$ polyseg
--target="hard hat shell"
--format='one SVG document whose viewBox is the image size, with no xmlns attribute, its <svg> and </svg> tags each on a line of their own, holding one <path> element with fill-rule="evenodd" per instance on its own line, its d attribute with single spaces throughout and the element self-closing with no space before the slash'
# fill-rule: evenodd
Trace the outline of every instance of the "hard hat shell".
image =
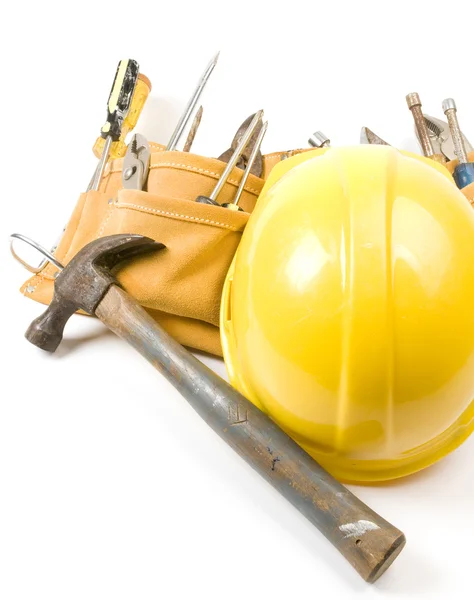
<svg viewBox="0 0 474 600">
<path fill-rule="evenodd" d="M 385 480 L 413 473 L 435 462 L 461 444 L 474 429 L 474 212 L 445 168 L 432 161 L 382 145 L 312 151 L 285 161 L 273 170 L 247 226 L 224 287 L 221 311 L 221 332 L 224 355 L 231 383 L 267 414 L 321 464 L 340 479 L 359 482 Z"/>
</svg>

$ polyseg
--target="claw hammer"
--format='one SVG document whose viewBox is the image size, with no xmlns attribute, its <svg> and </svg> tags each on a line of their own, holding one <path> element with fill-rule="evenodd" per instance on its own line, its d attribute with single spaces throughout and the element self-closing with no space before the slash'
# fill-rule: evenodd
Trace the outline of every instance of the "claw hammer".
<svg viewBox="0 0 474 600">
<path fill-rule="evenodd" d="M 405 545 L 405 535 L 367 506 L 330 475 L 268 417 L 235 389 L 202 363 L 164 331 L 130 295 L 120 288 L 111 271 L 125 259 L 164 249 L 164 245 L 142 236 L 118 234 L 98 239 L 85 246 L 58 275 L 51 304 L 42 315 L 32 322 L 26 333 L 27 340 L 46 351 L 54 352 L 62 340 L 64 326 L 71 315 L 79 309 L 95 315 L 109 328 L 139 351 L 182 395 L 215 432 L 306 517 L 342 554 L 366 581 L 372 583 L 389 567 Z"/>
</svg>

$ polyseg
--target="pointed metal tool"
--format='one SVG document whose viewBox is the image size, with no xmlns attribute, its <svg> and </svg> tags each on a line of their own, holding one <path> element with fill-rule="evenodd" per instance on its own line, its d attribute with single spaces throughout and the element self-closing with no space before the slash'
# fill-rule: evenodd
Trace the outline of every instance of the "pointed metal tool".
<svg viewBox="0 0 474 600">
<path fill-rule="evenodd" d="M 390 145 L 372 131 L 367 127 L 362 127 L 360 137 L 360 143 L 362 144 L 381 145 L 385 145 L 389 146 Z"/>
<path fill-rule="evenodd" d="M 166 151 L 170 151 L 175 150 L 199 100 L 204 89 L 217 63 L 219 56 L 219 51 L 208 64 L 197 85 L 195 90 L 183 112 L 179 121 L 170 139 L 166 148 Z"/>
<path fill-rule="evenodd" d="M 193 143 L 198 129 L 200 125 L 203 113 L 203 106 L 201 105 L 196 114 L 190 129 L 188 135 L 187 139 L 183 148 L 183 152 L 190 152 Z"/>
</svg>

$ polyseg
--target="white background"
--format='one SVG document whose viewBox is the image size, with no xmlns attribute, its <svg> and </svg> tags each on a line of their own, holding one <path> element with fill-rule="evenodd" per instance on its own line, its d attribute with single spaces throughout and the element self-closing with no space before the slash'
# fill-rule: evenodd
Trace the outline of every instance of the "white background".
<svg viewBox="0 0 474 600">
<path fill-rule="evenodd" d="M 118 59 L 133 56 L 153 82 L 153 92 L 137 129 L 156 142 L 166 142 L 200 73 L 218 48 L 222 55 L 204 98 L 205 112 L 194 150 L 215 156 L 227 148 L 237 126 L 250 113 L 263 107 L 271 124 L 263 148 L 267 152 L 304 146 L 309 134 L 320 128 L 337 144 L 358 144 L 360 126 L 367 125 L 392 144 L 418 151 L 404 96 L 418 90 L 428 113 L 440 116 L 443 97 L 456 97 L 463 131 L 474 139 L 474 93 L 472 63 L 474 10 L 472 1 L 445 4 L 440 2 L 194 2 L 89 3 L 15 2 L 2 9 L 2 204 L 0 212 L 2 353 L 0 387 L 0 600 L 120 600 L 338 598 L 472 598 L 472 540 L 474 532 L 474 439 L 439 464 L 418 475 L 385 486 L 353 488 L 360 497 L 407 534 L 408 545 L 389 571 L 373 586 L 366 585 L 324 538 L 206 427 L 180 397 L 147 363 L 93 319 L 74 317 L 67 329 L 66 340 L 54 357 L 42 353 L 23 340 L 23 331 L 41 308 L 16 291 L 26 275 L 8 256 L 7 236 L 18 229 L 48 245 L 53 241 L 96 165 L 90 149 L 105 116 L 105 104 Z M 225 373 L 221 360 L 206 359 L 219 373 Z"/>
</svg>

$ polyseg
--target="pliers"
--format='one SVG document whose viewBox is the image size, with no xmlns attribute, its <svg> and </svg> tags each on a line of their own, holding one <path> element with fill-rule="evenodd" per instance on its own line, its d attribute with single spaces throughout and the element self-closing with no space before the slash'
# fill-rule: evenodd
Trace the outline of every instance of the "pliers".
<svg viewBox="0 0 474 600">
<path fill-rule="evenodd" d="M 146 186 L 149 171 L 150 157 L 151 152 L 148 141 L 141 133 L 134 134 L 128 147 L 126 155 L 124 158 L 122 174 L 122 180 L 123 188 L 128 189 L 144 190 Z"/>
<path fill-rule="evenodd" d="M 448 124 L 447 122 L 425 114 L 423 114 L 429 132 L 429 136 L 431 140 L 435 154 L 442 154 L 448 161 L 454 160 L 457 158 L 454 150 L 454 145 Z M 469 153 L 473 151 L 473 147 L 464 135 L 462 133 L 467 152 Z M 417 131 L 416 133 L 419 142 L 420 141 Z"/>
<path fill-rule="evenodd" d="M 248 129 L 255 115 L 253 113 L 241 124 L 232 141 L 231 147 L 219 156 L 218 160 L 228 163 Z M 241 169 L 245 170 L 257 138 L 263 125 L 262 121 L 255 131 L 247 147 L 243 151 L 236 166 Z M 259 149 L 249 172 L 257 177 L 262 177 L 263 169 L 263 157 Z"/>
</svg>

